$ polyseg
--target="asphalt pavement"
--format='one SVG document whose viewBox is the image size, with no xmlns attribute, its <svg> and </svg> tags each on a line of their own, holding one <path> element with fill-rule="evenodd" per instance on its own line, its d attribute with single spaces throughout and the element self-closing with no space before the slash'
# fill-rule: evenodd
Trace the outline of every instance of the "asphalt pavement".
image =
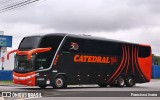
<svg viewBox="0 0 160 100">
<path fill-rule="evenodd" d="M 125 87 L 121 88 L 117 87 L 109 87 L 101 88 L 97 85 L 75 85 L 71 86 L 71 85 L 66 89 L 53 89 L 52 87 L 48 87 L 45 89 L 41 89 L 38 87 L 32 87 L 20 85 L 10 85 L 6 86 L 4 85 L 0 85 L 0 92 L 1 90 L 0 96 L 0 100 L 42 100 L 52 100 L 50 99 L 57 100 L 99 100 L 107 100 L 105 99 L 114 100 L 118 100 L 116 99 L 123 100 L 136 100 L 134 99 L 141 100 L 159 100 L 160 98 L 160 80 L 154 80 L 156 79 L 152 80 L 150 81 L 152 82 L 140 84 L 136 84 L 136 86 L 132 87 Z M 10 95 L 15 97 L 4 97 L 6 96 L 6 92 L 8 93 L 12 93 L 12 95 Z M 32 95 L 29 97 L 24 95 L 28 95 L 28 94 Z M 21 95 L 16 95 L 19 94 Z M 3 95 L 3 97 L 1 96 Z M 2 93 L 3 91 L 3 94 Z M 35 94 L 36 93 L 38 94 Z"/>
</svg>

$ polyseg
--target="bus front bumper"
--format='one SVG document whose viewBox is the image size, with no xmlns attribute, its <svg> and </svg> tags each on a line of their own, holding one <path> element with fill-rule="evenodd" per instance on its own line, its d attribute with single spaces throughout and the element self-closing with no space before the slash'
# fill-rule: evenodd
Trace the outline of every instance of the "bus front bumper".
<svg viewBox="0 0 160 100">
<path fill-rule="evenodd" d="M 35 86 L 36 74 L 35 72 L 23 73 L 19 73 L 13 72 L 13 83 L 18 84 L 30 86 Z"/>
</svg>

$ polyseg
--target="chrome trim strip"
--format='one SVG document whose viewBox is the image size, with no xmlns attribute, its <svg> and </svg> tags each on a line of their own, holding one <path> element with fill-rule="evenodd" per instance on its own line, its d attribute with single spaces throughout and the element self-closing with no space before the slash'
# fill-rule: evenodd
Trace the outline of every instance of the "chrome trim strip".
<svg viewBox="0 0 160 100">
<path fill-rule="evenodd" d="M 57 70 L 53 70 L 52 72 L 59 72 Z"/>
<path fill-rule="evenodd" d="M 14 78 L 18 80 L 24 80 L 32 78 L 38 75 L 39 74 L 34 74 L 27 76 L 23 77 L 19 77 L 19 76 L 12 75 L 13 77 Z"/>
<path fill-rule="evenodd" d="M 41 70 L 38 70 L 34 72 L 39 72 L 49 70 L 51 69 L 54 61 L 59 50 L 65 39 L 69 34 L 66 34 L 62 40 L 55 54 L 51 64 L 49 68 Z"/>
</svg>

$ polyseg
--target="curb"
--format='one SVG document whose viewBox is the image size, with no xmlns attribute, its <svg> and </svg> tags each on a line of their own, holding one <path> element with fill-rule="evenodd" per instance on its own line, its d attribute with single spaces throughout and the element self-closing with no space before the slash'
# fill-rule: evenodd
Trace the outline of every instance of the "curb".
<svg viewBox="0 0 160 100">
<path fill-rule="evenodd" d="M 2 97 L 0 97 L 0 100 L 4 100 L 4 98 Z"/>
<path fill-rule="evenodd" d="M 0 84 L 0 86 L 13 86 L 15 84 Z"/>
</svg>

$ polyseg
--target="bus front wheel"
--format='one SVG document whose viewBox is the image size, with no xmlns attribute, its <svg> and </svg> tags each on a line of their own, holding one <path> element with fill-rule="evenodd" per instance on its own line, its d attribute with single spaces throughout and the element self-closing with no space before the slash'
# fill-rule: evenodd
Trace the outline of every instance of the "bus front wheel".
<svg viewBox="0 0 160 100">
<path fill-rule="evenodd" d="M 58 89 L 66 88 L 67 86 L 65 77 L 61 76 L 63 75 L 58 75 L 54 80 L 53 88 Z"/>
</svg>

